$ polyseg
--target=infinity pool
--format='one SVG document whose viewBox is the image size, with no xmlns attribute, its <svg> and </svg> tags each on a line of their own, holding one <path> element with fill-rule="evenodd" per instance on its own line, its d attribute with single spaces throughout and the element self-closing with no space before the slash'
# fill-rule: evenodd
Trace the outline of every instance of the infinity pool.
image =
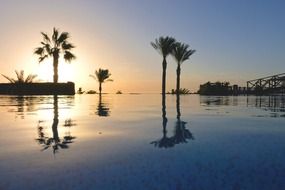
<svg viewBox="0 0 285 190">
<path fill-rule="evenodd" d="M 130 190 L 140 189 L 155 190 L 168 190 L 248 189 L 268 190 L 277 189 L 285 189 L 285 97 L 261 97 L 249 96 L 227 97 L 190 95 L 180 96 L 179 102 L 175 95 L 167 95 L 165 105 L 162 104 L 161 94 L 127 94 L 115 95 L 107 94 L 102 96 L 96 95 L 52 96 L 0 96 L 0 190 L 29 189 L 86 189 L 111 190 L 115 189 Z"/>
</svg>

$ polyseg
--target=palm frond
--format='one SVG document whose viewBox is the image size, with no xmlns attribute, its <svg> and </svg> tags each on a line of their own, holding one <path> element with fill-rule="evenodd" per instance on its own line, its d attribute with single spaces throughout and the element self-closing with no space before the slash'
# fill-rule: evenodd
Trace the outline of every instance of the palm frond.
<svg viewBox="0 0 285 190">
<path fill-rule="evenodd" d="M 189 59 L 191 55 L 195 53 L 196 51 L 197 50 L 188 49 L 189 47 L 189 45 L 178 42 L 175 45 L 175 46 L 172 51 L 172 53 L 171 53 L 173 57 L 174 57 L 178 64 L 180 64 L 185 61 Z"/>
<path fill-rule="evenodd" d="M 48 57 L 48 55 L 44 55 L 44 56 L 39 57 L 39 63 L 40 63 Z"/>
<path fill-rule="evenodd" d="M 152 47 L 158 51 L 163 57 L 165 57 L 170 54 L 175 46 L 175 44 L 176 40 L 172 37 L 167 36 L 165 37 L 160 37 L 157 39 L 155 39 L 155 42 L 151 42 Z"/>
<path fill-rule="evenodd" d="M 15 83 L 15 79 L 9 77 L 5 75 L 1 74 L 4 78 L 5 78 L 11 83 Z"/>
<path fill-rule="evenodd" d="M 17 82 L 20 83 L 24 83 L 24 72 L 22 69 L 19 73 L 16 69 L 15 72 L 17 76 Z"/>
<path fill-rule="evenodd" d="M 50 43 L 51 42 L 50 39 L 46 33 L 42 32 L 41 33 L 43 36 L 45 42 Z"/>
<path fill-rule="evenodd" d="M 89 77 L 91 77 L 95 79 L 96 80 L 97 80 L 96 76 L 90 74 Z"/>
<path fill-rule="evenodd" d="M 69 50 L 73 48 L 74 48 L 76 47 L 72 44 L 71 43 L 63 42 L 62 45 L 62 49 L 65 50 Z"/>
<path fill-rule="evenodd" d="M 69 33 L 67 32 L 62 32 L 58 38 L 57 41 L 58 44 L 61 44 L 62 43 L 69 38 Z"/>
<path fill-rule="evenodd" d="M 57 30 L 54 26 L 53 31 L 53 33 L 52 38 L 53 42 L 57 47 L 58 43 L 57 45 L 58 37 L 58 32 L 59 34 L 58 28 Z"/>
<path fill-rule="evenodd" d="M 25 80 L 24 82 L 27 83 L 32 83 L 37 76 L 38 75 L 33 75 L 32 74 L 28 75 L 28 76 Z"/>
<path fill-rule="evenodd" d="M 44 48 L 48 55 L 52 55 L 52 47 L 51 49 L 50 44 L 45 44 Z"/>
<path fill-rule="evenodd" d="M 189 50 L 185 55 L 184 59 L 182 60 L 183 62 L 188 59 L 190 59 L 188 58 L 196 52 L 196 50 Z"/>
<path fill-rule="evenodd" d="M 40 47 L 39 47 L 35 49 L 34 54 L 36 54 L 42 56 L 44 52 L 44 48 Z"/>
<path fill-rule="evenodd" d="M 158 44 L 157 44 L 153 42 L 151 42 L 151 46 L 155 49 L 158 49 Z"/>
<path fill-rule="evenodd" d="M 64 55 L 64 59 L 69 62 L 70 62 L 75 59 L 76 59 L 76 56 L 70 52 L 69 51 L 65 51 Z"/>
</svg>

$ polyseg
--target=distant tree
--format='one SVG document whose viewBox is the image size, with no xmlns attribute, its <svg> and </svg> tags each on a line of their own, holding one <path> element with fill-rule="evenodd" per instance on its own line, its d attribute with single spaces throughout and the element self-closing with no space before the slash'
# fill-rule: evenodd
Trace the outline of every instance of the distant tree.
<svg viewBox="0 0 285 190">
<path fill-rule="evenodd" d="M 151 42 L 152 47 L 156 50 L 161 54 L 163 58 L 162 67 L 162 94 L 165 94 L 166 82 L 166 74 L 167 64 L 166 57 L 172 52 L 175 45 L 175 41 L 176 41 L 174 38 L 166 36 L 167 37 L 160 37 L 157 39 L 155 39 L 155 42 Z"/>
<path fill-rule="evenodd" d="M 81 87 L 80 87 L 77 92 L 77 94 L 82 94 L 86 91 L 83 91 Z"/>
<path fill-rule="evenodd" d="M 58 82 L 58 66 L 59 62 L 60 54 L 63 54 L 64 60 L 70 63 L 70 62 L 76 58 L 74 54 L 71 53 L 71 50 L 76 47 L 72 44 L 67 41 L 70 37 L 70 36 L 68 32 L 63 32 L 60 34 L 58 29 L 54 28 L 53 30 L 53 34 L 50 38 L 46 33 L 42 32 L 41 33 L 43 37 L 43 41 L 41 43 L 42 46 L 35 49 L 34 53 L 39 56 L 39 62 L 43 61 L 47 58 L 52 57 L 53 59 L 53 67 L 54 71 L 53 82 L 56 83 Z"/>
<path fill-rule="evenodd" d="M 102 87 L 102 83 L 109 81 L 113 81 L 114 80 L 108 78 L 112 75 L 111 74 L 108 69 L 103 69 L 99 68 L 98 72 L 96 69 L 95 74 L 96 75 L 88 75 L 98 81 L 99 85 L 99 93 L 101 96 Z"/>
<path fill-rule="evenodd" d="M 196 52 L 196 50 L 188 49 L 189 47 L 189 45 L 178 42 L 176 42 L 172 52 L 172 55 L 175 59 L 177 63 L 177 67 L 176 72 L 177 76 L 176 83 L 176 94 L 179 94 L 180 90 L 180 81 L 181 67 L 182 63 L 190 58 L 190 56 Z"/>
<path fill-rule="evenodd" d="M 2 74 L 3 78 L 4 77 L 12 83 L 21 84 L 26 83 L 30 83 L 34 82 L 34 79 L 38 76 L 36 75 L 29 74 L 25 79 L 24 72 L 24 70 L 21 70 L 20 72 L 16 70 L 15 69 L 16 76 L 17 74 L 17 79 L 14 79 L 5 75 Z"/>
<path fill-rule="evenodd" d="M 190 94 L 191 93 L 189 89 L 184 88 L 180 88 L 179 93 L 180 94 Z M 172 89 L 170 93 L 173 94 L 177 94 L 177 90 Z"/>
<path fill-rule="evenodd" d="M 97 92 L 93 90 L 89 90 L 88 92 L 87 90 L 87 94 L 96 94 Z"/>
</svg>

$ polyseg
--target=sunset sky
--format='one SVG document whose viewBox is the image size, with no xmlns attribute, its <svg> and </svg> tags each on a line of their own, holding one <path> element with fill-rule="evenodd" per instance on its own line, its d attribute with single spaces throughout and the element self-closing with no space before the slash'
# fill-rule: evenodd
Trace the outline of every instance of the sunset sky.
<svg viewBox="0 0 285 190">
<path fill-rule="evenodd" d="M 246 81 L 255 78 L 285 72 L 285 1 L 281 0 L 177 0 L 11 0 L 1 0 L 0 9 L 0 22 L 1 26 L 0 45 L 0 73 L 10 76 L 15 77 L 14 70 L 25 70 L 26 74 L 38 74 L 38 79 L 51 82 L 53 76 L 52 63 L 51 59 L 38 64 L 37 56 L 32 53 L 42 39 L 40 32 L 52 33 L 53 26 L 72 35 L 70 40 L 76 47 L 73 52 L 78 58 L 70 64 L 60 62 L 59 75 L 59 81 L 74 81 L 77 89 L 81 86 L 84 90 L 99 89 L 96 81 L 88 76 L 100 67 L 109 69 L 114 80 L 103 85 L 103 91 L 108 92 L 115 92 L 119 90 L 126 92 L 161 92 L 161 85 L 162 57 L 151 47 L 150 42 L 161 36 L 174 36 L 176 40 L 189 44 L 191 48 L 198 50 L 191 58 L 182 65 L 181 87 L 196 91 L 201 83 L 209 81 L 227 81 L 245 86 Z M 176 64 L 171 56 L 169 55 L 167 73 L 167 91 L 175 87 L 175 74 Z M 0 82 L 8 82 L 1 75 Z"/>
</svg>

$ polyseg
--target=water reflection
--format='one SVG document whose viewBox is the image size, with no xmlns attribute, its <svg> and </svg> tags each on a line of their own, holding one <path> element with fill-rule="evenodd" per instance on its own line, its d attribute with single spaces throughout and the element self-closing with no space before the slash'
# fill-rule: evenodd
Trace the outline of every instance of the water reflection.
<svg viewBox="0 0 285 190">
<path fill-rule="evenodd" d="M 200 104 L 206 106 L 227 106 L 232 104 L 233 102 L 233 100 L 232 102 L 229 96 L 220 96 L 222 97 L 214 96 L 200 96 Z"/>
<path fill-rule="evenodd" d="M 237 97 L 238 96 L 200 96 L 200 105 L 208 107 L 229 106 L 244 106 L 258 108 L 267 112 L 269 112 L 265 115 L 258 115 L 259 117 L 263 117 L 267 116 L 272 117 L 285 117 L 285 96 L 246 96 L 245 97 L 241 96 Z"/>
<path fill-rule="evenodd" d="M 94 113 L 100 117 L 106 117 L 110 116 L 110 108 L 109 108 L 107 103 L 103 101 L 102 100 L 102 96 L 100 93 L 99 98 L 99 100 L 98 105 L 96 109 L 96 113 Z"/>
<path fill-rule="evenodd" d="M 167 148 L 174 147 L 174 142 L 172 138 L 167 136 L 167 124 L 168 120 L 166 116 L 166 98 L 164 93 L 162 96 L 162 117 L 163 135 L 161 139 L 151 142 L 152 145 L 153 143 L 155 147 L 162 148 Z"/>
<path fill-rule="evenodd" d="M 166 116 L 166 112 L 165 95 L 162 95 L 162 118 L 163 134 L 162 138 L 158 140 L 151 142 L 155 147 L 162 148 L 169 148 L 173 147 L 177 144 L 185 143 L 189 142 L 186 140 L 194 140 L 193 134 L 186 127 L 187 122 L 181 120 L 180 99 L 180 95 L 177 95 L 176 104 L 177 117 L 176 115 L 177 120 L 175 123 L 173 135 L 172 137 L 168 137 L 167 134 L 167 123 L 168 121 Z"/>
<path fill-rule="evenodd" d="M 253 114 L 252 116 L 255 117 L 285 117 L 285 96 L 279 95 L 275 95 L 277 96 L 200 96 L 200 105 L 208 107 L 230 106 L 253 107 L 265 111 L 263 115 L 263 113 L 259 113 L 258 115 Z M 208 109 L 206 110 L 212 110 L 210 109 L 206 108 Z"/>
<path fill-rule="evenodd" d="M 180 97 L 181 96 L 177 95 L 176 105 L 177 113 L 177 121 L 176 121 L 174 133 L 173 140 L 175 144 L 186 143 L 187 143 L 188 138 L 190 140 L 194 140 L 194 136 L 192 134 L 186 127 L 187 122 L 181 120 L 180 102 Z"/>
<path fill-rule="evenodd" d="M 285 96 L 258 96 L 253 99 L 252 97 L 247 97 L 247 105 L 249 106 L 253 106 L 266 110 L 274 112 L 285 112 Z"/>
<path fill-rule="evenodd" d="M 38 144 L 42 145 L 42 151 L 52 147 L 53 153 L 57 153 L 60 148 L 65 149 L 69 148 L 69 144 L 75 142 L 73 141 L 76 137 L 71 135 L 70 131 L 70 127 L 74 126 L 76 125 L 73 120 L 69 119 L 65 120 L 64 127 L 69 128 L 62 140 L 60 139 L 58 131 L 59 118 L 58 107 L 58 99 L 57 95 L 53 95 L 53 114 L 52 133 L 52 137 L 48 137 L 45 133 L 45 129 L 44 124 L 43 126 L 44 121 L 39 121 L 37 126 L 38 132 L 38 138 L 35 140 L 39 143 Z"/>
<path fill-rule="evenodd" d="M 32 97 L 18 96 L 11 96 L 13 97 L 9 97 L 9 105 L 13 105 L 12 106 L 8 111 L 9 112 L 15 112 L 18 117 L 19 115 L 21 119 L 24 119 L 25 117 L 25 112 L 34 112 L 36 109 L 35 105 L 36 101 L 36 97 Z"/>
</svg>

